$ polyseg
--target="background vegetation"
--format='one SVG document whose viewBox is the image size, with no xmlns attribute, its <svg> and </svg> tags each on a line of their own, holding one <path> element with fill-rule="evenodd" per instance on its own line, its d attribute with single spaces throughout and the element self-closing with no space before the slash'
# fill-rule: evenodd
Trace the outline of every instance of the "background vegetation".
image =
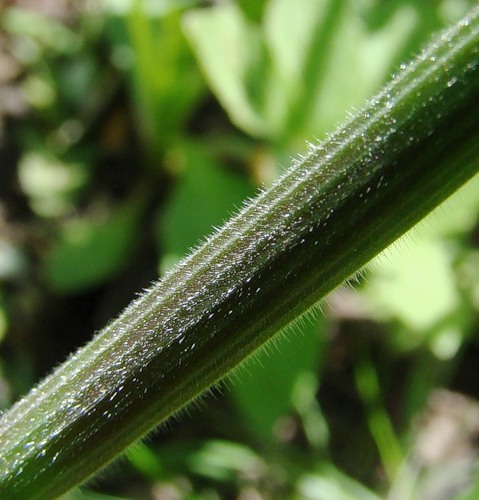
<svg viewBox="0 0 479 500">
<path fill-rule="evenodd" d="M 111 0 L 83 2 L 17 0 L 1 4 L 0 17 L 0 408 L 6 409 L 65 357 L 117 314 L 135 294 L 166 270 L 264 184 L 269 184 L 304 146 L 304 141 L 324 137 L 352 108 L 361 106 L 435 31 L 462 16 L 472 1 L 288 0 L 217 2 L 150 0 Z M 322 306 L 324 314 L 308 318 L 232 376 L 224 391 L 218 391 L 144 444 L 133 447 L 125 458 L 86 489 L 68 494 L 66 498 L 242 498 L 371 499 L 389 494 L 391 498 L 475 498 L 479 402 L 478 358 L 479 260 L 478 237 L 479 185 L 476 179 L 364 272 L 353 285 L 333 293 Z"/>
</svg>

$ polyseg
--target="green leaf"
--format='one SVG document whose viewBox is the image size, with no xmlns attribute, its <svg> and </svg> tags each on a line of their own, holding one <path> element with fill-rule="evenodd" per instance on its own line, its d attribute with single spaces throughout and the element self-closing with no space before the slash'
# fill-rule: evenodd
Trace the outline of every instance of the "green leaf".
<svg viewBox="0 0 479 500">
<path fill-rule="evenodd" d="M 463 235 L 474 228 L 479 218 L 479 178 L 474 178 L 461 189 L 460 193 L 450 198 L 444 206 L 434 211 L 417 227 L 412 230 L 411 235 L 413 237 L 441 240 L 445 244 L 453 238 L 463 238 Z"/>
<path fill-rule="evenodd" d="M 42 151 L 29 151 L 22 155 L 18 165 L 18 179 L 22 190 L 29 199 L 32 210 L 42 217 L 58 217 L 64 215 L 69 211 L 77 193 L 84 187 L 88 178 L 87 167 L 81 162 L 65 161 Z"/>
<path fill-rule="evenodd" d="M 75 53 L 80 47 L 80 37 L 73 31 L 64 24 L 54 20 L 54 16 L 49 16 L 36 12 L 32 9 L 23 8 L 18 8 L 10 6 L 2 14 L 0 21 L 0 26 L 8 32 L 19 36 L 30 37 L 33 43 L 42 45 L 62 54 Z M 35 51 L 36 56 L 40 54 L 40 51 Z"/>
<path fill-rule="evenodd" d="M 456 262 L 466 249 L 463 240 L 463 234 L 475 226 L 479 212 L 479 179 L 473 179 L 442 207 L 435 211 L 388 250 L 388 252 L 369 267 L 371 271 L 364 287 L 364 295 L 370 302 L 373 316 L 380 320 L 396 321 L 397 325 L 395 333 L 391 338 L 397 347 L 407 350 L 421 346 L 428 345 L 439 359 L 450 359 L 458 350 L 465 339 L 474 313 L 472 305 L 465 305 L 461 298 L 462 290 Z M 410 244 L 410 240 L 414 240 L 414 244 Z"/>
<path fill-rule="evenodd" d="M 143 443 L 136 443 L 126 451 L 126 457 L 133 466 L 145 476 L 154 479 L 159 479 L 165 477 L 165 468 L 160 456 L 153 451 L 146 445 Z"/>
<path fill-rule="evenodd" d="M 175 152 L 174 160 L 181 171 L 178 178 L 177 183 L 168 201 L 167 206 L 162 209 L 158 228 L 160 247 L 165 253 L 161 266 L 163 270 L 167 270 L 188 252 L 190 248 L 196 245 L 217 227 L 224 223 L 228 217 L 242 205 L 244 200 L 254 194 L 254 187 L 245 176 L 227 169 L 211 156 L 205 146 L 199 143 L 183 141 Z"/>
<path fill-rule="evenodd" d="M 397 318 L 404 323 L 406 327 L 414 332 L 426 331 L 453 311 L 459 305 L 459 298 L 449 256 L 446 248 L 438 241 L 419 241 L 412 245 L 408 245 L 408 240 L 404 239 L 395 244 L 382 259 L 378 267 L 366 286 L 368 292 L 372 294 L 380 312 L 384 315 Z"/>
<path fill-rule="evenodd" d="M 268 0 L 237 0 L 237 2 L 240 7 L 245 15 L 251 20 L 256 22 L 260 22 L 262 18 L 265 8 L 268 3 Z"/>
<path fill-rule="evenodd" d="M 275 426 L 281 417 L 286 416 L 294 407 L 294 397 L 297 390 L 297 384 L 301 382 L 304 375 L 317 371 L 320 359 L 324 356 L 325 343 L 324 338 L 324 318 L 312 321 L 306 320 L 300 325 L 293 327 L 300 330 L 299 338 L 287 339 L 289 331 L 283 332 L 279 340 L 279 345 L 267 346 L 249 360 L 230 378 L 232 382 L 232 396 L 242 414 L 249 420 L 251 429 L 262 439 L 271 439 L 275 433 Z"/>
<path fill-rule="evenodd" d="M 188 12 L 184 17 L 184 29 L 211 88 L 235 124 L 252 135 L 265 136 L 270 135 L 270 128 L 255 101 L 262 105 L 261 98 L 255 98 L 255 94 L 265 95 L 265 84 L 259 80 L 265 69 L 264 52 L 259 28 L 246 19 L 239 8 L 232 2 L 212 8 Z"/>
<path fill-rule="evenodd" d="M 321 137 L 343 119 L 346 111 L 359 105 L 382 85 L 385 80 L 406 59 L 416 52 L 425 37 L 443 24 L 440 14 L 441 6 L 424 6 L 422 2 L 398 1 L 392 6 L 380 4 L 369 8 L 343 0 L 298 0 L 292 9 L 290 0 L 270 0 L 264 9 L 261 24 L 252 23 L 235 4 L 222 4 L 211 8 L 188 12 L 185 18 L 185 31 L 212 90 L 235 124 L 249 134 L 268 138 L 278 143 L 296 146 L 305 137 Z M 452 17 L 462 15 L 461 9 L 451 12 Z"/>
<path fill-rule="evenodd" d="M 246 476 L 252 473 L 258 473 L 265 465 L 261 459 L 250 449 L 245 446 L 236 443 L 224 441 L 208 441 L 199 450 L 188 457 L 189 465 L 193 472 L 211 478 L 219 480 L 225 480 L 231 478 L 240 473 Z"/>
<path fill-rule="evenodd" d="M 161 157 L 166 149 L 177 140 L 203 91 L 203 83 L 181 29 L 181 15 L 187 4 L 192 2 L 160 2 L 156 4 L 150 2 L 145 5 L 140 1 L 130 2 L 128 6 L 113 11 L 117 13 L 109 18 L 110 35 L 114 43 L 113 59 L 122 69 L 127 70 L 132 81 L 133 97 L 136 107 L 136 120 L 141 134 L 149 149 L 157 153 L 157 157 Z"/>
<path fill-rule="evenodd" d="M 299 495 L 296 499 L 309 500 L 379 500 L 378 496 L 350 477 L 344 474 L 334 467 L 330 465 L 322 465 L 317 472 L 302 476 L 298 483 L 298 491 Z"/>
<path fill-rule="evenodd" d="M 129 259 L 140 229 L 138 224 L 142 206 L 141 198 L 135 198 L 110 213 L 105 214 L 93 212 L 89 215 L 71 220 L 66 223 L 57 241 L 50 251 L 44 263 L 44 273 L 46 281 L 51 288 L 61 293 L 77 293 L 102 284 L 120 272 Z"/>
</svg>

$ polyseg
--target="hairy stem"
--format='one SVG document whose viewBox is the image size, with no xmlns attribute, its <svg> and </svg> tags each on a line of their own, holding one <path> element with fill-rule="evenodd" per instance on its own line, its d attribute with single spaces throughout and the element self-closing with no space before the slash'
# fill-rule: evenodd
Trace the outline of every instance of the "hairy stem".
<svg viewBox="0 0 479 500">
<path fill-rule="evenodd" d="M 207 389 L 244 358 L 401 235 L 478 171 L 479 133 L 479 31 L 479 8 L 475 8 L 455 27 L 439 36 L 413 63 L 403 69 L 367 106 L 326 140 L 292 165 L 291 169 L 269 189 L 260 194 L 206 242 L 153 287 L 132 303 L 122 314 L 4 415 L 0 423 L 0 498 L 49 498 L 59 495 L 89 477 L 132 443 Z"/>
</svg>

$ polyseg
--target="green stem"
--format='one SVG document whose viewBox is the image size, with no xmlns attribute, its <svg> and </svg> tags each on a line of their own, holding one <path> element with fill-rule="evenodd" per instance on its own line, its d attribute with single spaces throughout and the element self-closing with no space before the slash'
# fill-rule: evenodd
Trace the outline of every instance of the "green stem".
<svg viewBox="0 0 479 500">
<path fill-rule="evenodd" d="M 322 144 L 314 147 L 268 190 L 260 194 L 203 245 L 150 290 L 132 303 L 121 315 L 4 415 L 0 423 L 0 498 L 53 498 L 92 475 L 132 443 L 207 389 L 243 359 L 401 235 L 478 171 L 479 113 L 475 103 L 479 102 L 479 8 L 475 8 L 455 27 L 441 35 L 360 112 Z"/>
</svg>

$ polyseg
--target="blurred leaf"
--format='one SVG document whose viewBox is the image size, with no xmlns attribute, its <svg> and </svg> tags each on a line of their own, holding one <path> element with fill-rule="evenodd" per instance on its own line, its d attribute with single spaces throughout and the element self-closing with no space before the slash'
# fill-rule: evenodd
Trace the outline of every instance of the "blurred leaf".
<svg viewBox="0 0 479 500">
<path fill-rule="evenodd" d="M 292 9 L 288 0 L 273 0 L 269 5 L 265 16 L 264 35 L 271 57 L 272 62 L 278 70 L 279 75 L 278 84 L 285 86 L 289 107 L 281 133 L 286 137 L 299 134 L 304 138 L 302 130 L 307 117 L 311 117 L 313 103 L 318 96 L 318 88 L 321 92 L 321 80 L 327 76 L 327 62 L 332 56 L 332 39 L 339 44 L 343 43 L 339 36 L 336 41 L 335 35 L 344 19 L 344 0 L 328 0 L 321 2 L 313 0 L 300 0 L 297 4 L 297 8 Z"/>
<path fill-rule="evenodd" d="M 249 428 L 264 440 L 270 438 L 279 431 L 275 427 L 281 417 L 286 416 L 294 407 L 294 399 L 300 389 L 296 386 L 303 381 L 302 376 L 306 373 L 316 373 L 320 359 L 324 354 L 325 344 L 322 330 L 326 324 L 322 316 L 317 320 L 313 321 L 305 320 L 301 326 L 292 328 L 300 328 L 300 339 L 291 339 L 287 337 L 281 339 L 278 346 L 268 346 L 256 354 L 253 359 L 249 360 L 231 377 L 232 385 L 232 396 L 236 403 L 240 412 L 249 420 Z M 312 398 L 317 387 L 309 387 L 313 392 Z"/>
<path fill-rule="evenodd" d="M 359 13 L 349 2 L 340 2 L 332 0 L 324 16 L 321 31 L 314 34 L 304 69 L 305 76 L 304 86 L 300 91 L 295 103 L 298 110 L 305 106 L 309 110 L 308 115 L 303 117 L 298 125 L 292 120 L 289 132 L 297 136 L 312 134 L 323 137 L 327 131 L 335 127 L 344 117 L 346 112 L 360 105 L 379 88 L 392 72 L 399 53 L 411 34 L 411 27 L 414 23 L 414 14 L 409 8 L 399 9 L 386 26 L 374 32 L 368 30 Z M 318 66 L 317 59 L 323 62 L 323 67 Z"/>
<path fill-rule="evenodd" d="M 23 191 L 28 196 L 32 210 L 41 216 L 57 216 L 64 215 L 70 207 L 75 194 L 86 182 L 88 176 L 85 165 L 78 162 L 65 162 L 48 153 L 40 151 L 31 151 L 24 154 L 21 158 L 18 165 L 18 176 L 20 185 Z"/>
<path fill-rule="evenodd" d="M 160 157 L 166 148 L 174 142 L 180 133 L 203 89 L 203 83 L 181 29 L 180 21 L 182 12 L 186 2 L 158 2 L 158 9 L 148 10 L 149 3 L 135 0 L 128 3 L 128 8 L 120 9 L 121 15 L 110 16 L 110 34 L 115 46 L 113 59 L 121 68 L 129 70 L 133 83 L 132 88 L 136 104 L 137 123 L 148 146 Z"/>
<path fill-rule="evenodd" d="M 256 22 L 260 22 L 267 4 L 268 4 L 268 0 L 237 0 L 237 2 L 240 7 L 245 15 L 251 20 Z"/>
<path fill-rule="evenodd" d="M 323 464 L 318 472 L 311 474 L 305 475 L 300 478 L 297 486 L 299 495 L 294 498 L 305 500 L 379 500 L 379 497 L 355 480 L 341 472 L 332 465 Z"/>
<path fill-rule="evenodd" d="M 175 263 L 214 228 L 221 225 L 243 202 L 246 198 L 255 192 L 253 185 L 243 176 L 227 170 L 214 159 L 203 145 L 189 141 L 182 143 L 180 148 L 176 152 L 176 160 L 182 170 L 178 183 L 166 206 L 162 211 L 159 229 L 160 233 L 161 247 L 166 253 L 161 266 L 164 271 Z"/>
<path fill-rule="evenodd" d="M 329 0 L 323 3 L 312 0 L 300 0 L 292 9 L 289 0 L 271 0 L 265 9 L 262 29 L 250 24 L 235 5 L 229 4 L 187 13 L 185 17 L 185 28 L 194 50 L 213 90 L 235 124 L 250 134 L 268 136 L 276 140 L 322 134 L 344 116 L 345 110 L 360 103 L 376 89 L 390 73 L 392 62 L 410 33 L 411 12 L 400 12 L 392 18 L 390 24 L 372 34 L 367 29 L 358 12 L 344 0 Z M 354 74 L 354 78 L 343 78 L 348 74 Z"/>
<path fill-rule="evenodd" d="M 452 267 L 451 256 L 445 243 L 439 240 L 425 240 L 409 246 L 404 239 L 391 248 L 387 259 L 383 258 L 380 265 L 370 277 L 366 286 L 366 295 L 372 300 L 375 314 L 378 319 L 387 319 L 399 322 L 392 339 L 397 348 L 409 350 L 426 344 L 439 359 L 448 359 L 455 355 L 466 337 L 472 318 L 472 310 L 462 302 L 456 283 L 456 277 Z"/>
<path fill-rule="evenodd" d="M 455 284 L 455 278 L 451 268 L 450 257 L 445 247 L 438 241 L 419 241 L 411 245 L 404 239 L 394 244 L 394 248 L 388 250 L 387 257 L 383 257 L 378 267 L 366 286 L 367 293 L 372 295 L 375 302 L 382 315 L 397 318 L 409 329 L 415 332 L 426 331 L 454 311 L 460 301 Z"/>
<path fill-rule="evenodd" d="M 269 136 L 278 127 L 278 123 L 267 123 L 261 111 L 255 104 L 253 96 L 259 93 L 265 98 L 272 97 L 265 92 L 268 84 L 265 80 L 266 62 L 259 28 L 246 19 L 238 6 L 232 3 L 227 3 L 211 8 L 188 12 L 184 17 L 184 28 L 199 63 L 203 70 L 211 88 L 233 122 L 248 133 L 255 136 Z"/>
<path fill-rule="evenodd" d="M 56 90 L 53 85 L 53 82 L 48 78 L 35 74 L 30 74 L 22 83 L 22 92 L 27 103 L 36 108 L 47 109 L 53 106 L 57 97 Z"/>
<path fill-rule="evenodd" d="M 355 368 L 355 375 L 356 387 L 363 404 L 370 432 L 378 451 L 381 462 L 388 480 L 392 482 L 397 475 L 404 460 L 405 454 L 399 441 L 388 413 L 383 398 L 380 380 L 375 366 L 371 358 L 370 348 L 362 338 L 357 345 L 355 352 L 356 359 Z"/>
<path fill-rule="evenodd" d="M 448 359 L 456 353 L 464 340 L 471 323 L 474 312 L 471 305 L 466 304 L 462 299 L 459 285 L 464 290 L 469 286 L 473 295 L 474 286 L 470 278 L 460 281 L 459 272 L 455 270 L 455 262 L 460 254 L 466 249 L 461 237 L 476 225 L 479 214 L 479 179 L 473 179 L 442 206 L 433 212 L 407 235 L 397 242 L 371 266 L 373 271 L 369 276 L 364 288 L 365 295 L 371 302 L 373 313 L 377 318 L 398 321 L 400 326 L 394 338 L 398 346 L 409 349 L 426 342 L 439 359 Z M 464 276 L 468 264 L 466 258 L 462 272 Z M 468 272 L 468 276 L 473 276 L 474 272 Z"/>
<path fill-rule="evenodd" d="M 270 0 L 265 6 L 259 1 L 252 12 L 247 1 L 239 5 L 228 3 L 190 12 L 185 17 L 185 31 L 212 90 L 235 124 L 249 134 L 269 138 L 284 145 L 292 145 L 308 136 L 322 136 L 344 118 L 345 112 L 361 104 L 385 81 L 404 59 L 410 58 L 432 31 L 444 25 L 440 4 L 423 6 L 424 2 L 398 1 L 391 5 L 376 2 L 372 5 L 344 0 L 298 0 L 292 9 L 290 0 Z M 462 14 L 462 8 L 447 14 L 457 16 Z"/>
<path fill-rule="evenodd" d="M 0 280 L 15 280 L 25 275 L 29 265 L 28 259 L 20 246 L 10 239 L 8 238 L 3 238 L 0 234 Z M 0 340 L 2 336 L 2 322 L 0 318 Z M 0 293 L 0 310 L 1 312 L 2 297 Z"/>
<path fill-rule="evenodd" d="M 253 474 L 257 475 L 266 467 L 261 458 L 254 453 L 251 449 L 243 445 L 231 442 L 223 441 L 209 441 L 203 445 L 201 449 L 187 458 L 192 471 L 203 476 L 219 480 L 225 480 L 232 479 L 239 474 L 246 476 Z"/>
<path fill-rule="evenodd" d="M 163 465 L 158 454 L 153 451 L 145 444 L 139 441 L 129 448 L 126 453 L 126 457 L 131 464 L 146 477 L 153 479 L 159 479 L 163 477 L 165 473 Z"/>
<path fill-rule="evenodd" d="M 98 214 L 72 220 L 67 223 L 61 233 L 58 241 L 51 250 L 44 264 L 44 273 L 47 283 L 54 289 L 63 293 L 76 293 L 100 285 L 120 272 L 130 257 L 140 230 L 138 223 L 141 213 L 142 201 L 139 197 L 132 199 L 124 205 L 105 217 L 104 219 Z"/>
<path fill-rule="evenodd" d="M 309 371 L 303 370 L 296 379 L 292 394 L 290 396 L 295 410 L 301 419 L 302 429 L 307 440 L 312 449 L 315 449 L 324 454 L 329 448 L 329 441 L 330 435 L 329 426 L 317 399 L 317 395 L 320 383 L 321 374 L 318 375 L 318 366 L 321 371 L 323 366 L 324 358 L 327 354 L 324 339 L 325 339 L 324 332 L 317 332 L 317 336 L 324 341 L 316 348 L 316 353 L 317 357 L 315 366 Z"/>
<path fill-rule="evenodd" d="M 454 195 L 448 199 L 446 203 L 434 211 L 415 229 L 413 234 L 419 232 L 421 238 L 442 238 L 461 237 L 475 227 L 479 220 L 479 177 L 474 177 Z"/>
<path fill-rule="evenodd" d="M 80 37 L 73 31 L 51 17 L 41 14 L 30 9 L 26 9 L 10 7 L 4 11 L 0 17 L 0 26 L 10 33 L 30 38 L 33 41 L 51 49 L 58 53 L 71 53 L 76 51 L 80 46 Z"/>
</svg>

